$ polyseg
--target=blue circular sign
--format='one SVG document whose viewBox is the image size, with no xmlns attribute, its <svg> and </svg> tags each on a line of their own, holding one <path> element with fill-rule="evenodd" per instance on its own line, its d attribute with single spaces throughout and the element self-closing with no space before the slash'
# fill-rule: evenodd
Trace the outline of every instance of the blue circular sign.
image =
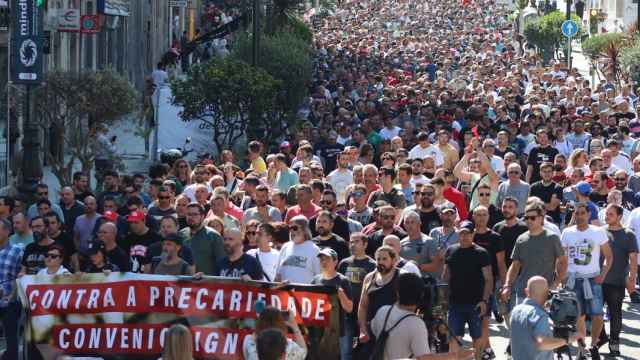
<svg viewBox="0 0 640 360">
<path fill-rule="evenodd" d="M 566 37 L 572 37 L 576 35 L 578 31 L 578 25 L 575 21 L 571 20 L 567 20 L 563 22 L 561 27 L 563 35 Z"/>
</svg>

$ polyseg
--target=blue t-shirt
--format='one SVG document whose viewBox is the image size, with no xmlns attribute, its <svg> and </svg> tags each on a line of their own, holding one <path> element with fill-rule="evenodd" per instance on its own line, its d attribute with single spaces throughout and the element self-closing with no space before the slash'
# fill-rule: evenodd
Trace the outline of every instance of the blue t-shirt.
<svg viewBox="0 0 640 360">
<path fill-rule="evenodd" d="M 245 254 L 243 254 L 238 260 L 231 262 L 229 257 L 225 257 L 218 262 L 218 270 L 215 276 L 218 276 L 230 278 L 240 278 L 244 275 L 249 275 L 252 280 L 263 280 L 263 272 L 262 268 L 255 257 Z"/>
<path fill-rule="evenodd" d="M 511 313 L 511 352 L 513 360 L 549 360 L 553 359 L 553 351 L 539 351 L 537 344 L 536 337 L 540 336 L 553 337 L 550 325 L 548 315 L 541 306 L 528 297 L 523 303 L 514 307 Z"/>
</svg>

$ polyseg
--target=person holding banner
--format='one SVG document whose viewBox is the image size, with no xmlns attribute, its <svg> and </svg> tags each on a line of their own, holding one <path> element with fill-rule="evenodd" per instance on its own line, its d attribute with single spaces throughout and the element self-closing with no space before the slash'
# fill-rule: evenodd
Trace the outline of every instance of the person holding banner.
<svg viewBox="0 0 640 360">
<path fill-rule="evenodd" d="M 335 270 L 338 263 L 338 254 L 333 248 L 326 247 L 321 249 L 318 255 L 320 262 L 322 273 L 314 278 L 312 284 L 317 284 L 334 287 L 337 289 L 338 298 L 340 303 L 340 348 L 341 360 L 351 360 L 352 356 L 353 338 L 353 328 L 349 325 L 349 314 L 351 314 L 354 308 L 353 297 L 351 286 L 349 279 Z"/>
<path fill-rule="evenodd" d="M 61 245 L 53 243 L 55 244 L 50 245 L 48 250 L 45 256 L 45 261 L 46 267 L 38 271 L 37 275 L 65 275 L 72 274 L 62 265 L 64 260 L 64 249 Z"/>
<path fill-rule="evenodd" d="M 233 228 L 224 232 L 224 248 L 227 255 L 218 263 L 216 276 L 220 276 L 230 278 L 238 278 L 244 280 L 263 280 L 263 271 L 258 260 L 254 257 L 243 252 L 243 245 L 242 234 L 239 229 Z"/>
<path fill-rule="evenodd" d="M 309 222 L 304 215 L 297 215 L 290 219 L 289 224 L 290 240 L 284 244 L 280 252 L 279 264 L 275 281 L 288 281 L 293 283 L 310 284 L 315 276 L 320 273 L 320 264 L 317 256 L 320 250 L 311 240 L 311 232 L 309 226 Z"/>
</svg>

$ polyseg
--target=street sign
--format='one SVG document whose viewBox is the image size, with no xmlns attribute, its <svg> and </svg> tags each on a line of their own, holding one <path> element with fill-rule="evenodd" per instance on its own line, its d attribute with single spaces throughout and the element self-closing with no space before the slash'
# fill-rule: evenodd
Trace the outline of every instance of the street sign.
<svg viewBox="0 0 640 360">
<path fill-rule="evenodd" d="M 578 26 L 576 22 L 572 20 L 565 20 L 562 24 L 561 28 L 562 32 L 565 37 L 573 37 L 577 34 L 578 30 Z"/>
<path fill-rule="evenodd" d="M 187 7 L 187 0 L 170 0 L 169 3 L 169 7 Z"/>
<path fill-rule="evenodd" d="M 10 58 L 12 59 L 12 79 L 15 83 L 31 85 L 40 85 L 42 74 L 42 33 L 41 35 L 42 21 L 41 16 L 34 0 L 13 0 L 11 13 L 12 17 L 12 54 Z"/>
<path fill-rule="evenodd" d="M 94 34 L 100 32 L 100 15 L 81 15 L 81 32 L 87 34 Z"/>
<path fill-rule="evenodd" d="M 79 9 L 63 8 L 65 9 L 58 9 L 58 31 L 63 32 L 77 32 L 81 30 L 80 21 L 81 15 Z"/>
</svg>

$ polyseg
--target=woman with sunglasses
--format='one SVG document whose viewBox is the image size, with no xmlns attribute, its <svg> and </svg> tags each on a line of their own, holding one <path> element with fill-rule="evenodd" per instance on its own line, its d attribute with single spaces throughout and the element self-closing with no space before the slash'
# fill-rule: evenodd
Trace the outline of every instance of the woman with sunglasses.
<svg viewBox="0 0 640 360">
<path fill-rule="evenodd" d="M 49 247 L 44 259 L 46 267 L 38 271 L 37 275 L 59 275 L 70 274 L 70 271 L 65 268 L 62 264 L 64 259 L 64 249 L 61 245 L 55 244 L 49 245 Z"/>
<path fill-rule="evenodd" d="M 191 184 L 191 168 L 189 162 L 184 159 L 179 159 L 174 163 L 168 179 L 175 181 L 176 185 L 176 194 L 182 193 L 183 189 L 187 186 Z"/>
<path fill-rule="evenodd" d="M 244 253 L 251 249 L 256 249 L 258 245 L 257 234 L 257 229 L 260 222 L 254 219 L 248 222 L 244 227 L 243 236 L 243 241 Z"/>
</svg>

